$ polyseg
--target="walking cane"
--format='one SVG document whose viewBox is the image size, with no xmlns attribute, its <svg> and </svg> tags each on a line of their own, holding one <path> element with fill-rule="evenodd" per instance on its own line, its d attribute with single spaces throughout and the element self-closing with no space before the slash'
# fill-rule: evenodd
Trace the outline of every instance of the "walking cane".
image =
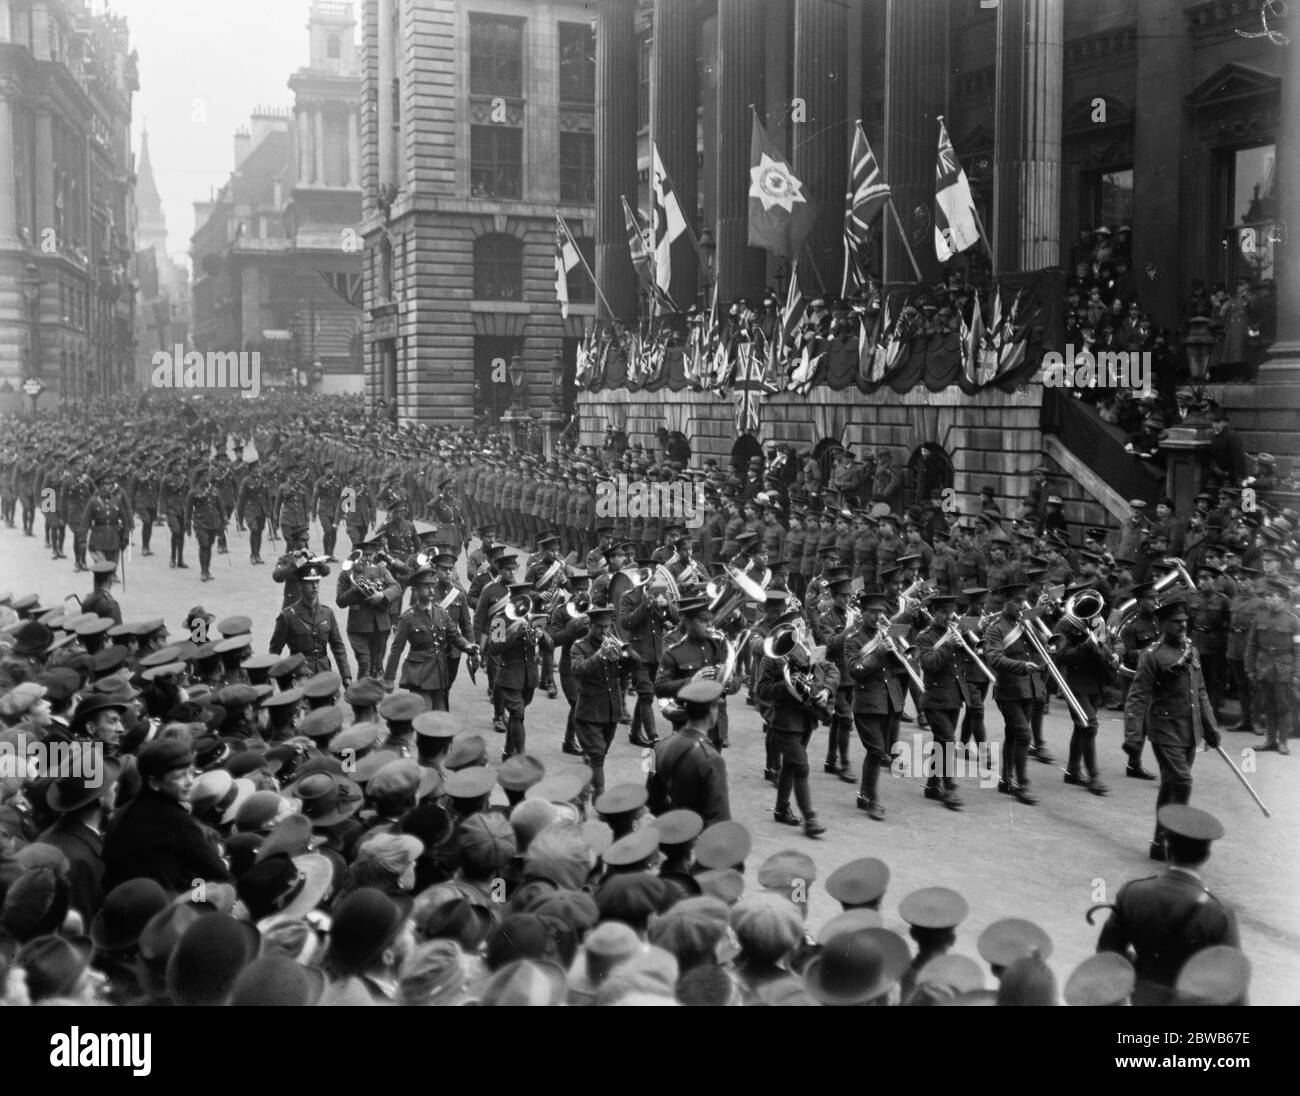
<svg viewBox="0 0 1300 1096">
<path fill-rule="evenodd" d="M 124 552 L 120 552 L 122 563 L 121 567 L 122 573 L 122 591 L 125 595 L 127 589 L 126 574 L 126 566 L 132 545 L 129 540 Z"/>
<path fill-rule="evenodd" d="M 1213 748 L 1220 755 L 1252 797 L 1263 813 L 1265 817 L 1271 817 L 1271 813 L 1246 777 L 1237 766 L 1222 747 L 1217 745 Z"/>
</svg>

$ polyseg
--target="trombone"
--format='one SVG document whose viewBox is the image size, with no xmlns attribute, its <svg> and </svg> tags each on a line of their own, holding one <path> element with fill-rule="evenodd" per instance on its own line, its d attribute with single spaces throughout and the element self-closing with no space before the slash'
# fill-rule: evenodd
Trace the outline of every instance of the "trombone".
<svg viewBox="0 0 1300 1096">
<path fill-rule="evenodd" d="M 1088 722 L 1087 714 L 1082 707 L 1053 660 L 1044 641 L 1033 624 L 1037 614 L 1041 609 L 1022 610 L 1018 627 L 1044 664 L 1043 668 L 1049 673 L 1078 723 L 1085 726 Z M 1007 635 L 1005 643 L 1012 643 L 1017 636 L 1014 627 Z"/>
<path fill-rule="evenodd" d="M 895 633 L 895 628 L 905 633 L 907 625 L 881 620 L 877 627 L 877 635 L 862 648 L 861 655 L 872 654 L 882 645 L 901 663 L 913 683 L 919 691 L 924 691 L 924 682 L 920 673 L 908 658 L 905 651 L 899 642 L 900 635 Z"/>
<path fill-rule="evenodd" d="M 955 621 L 949 621 L 945 633 L 934 646 L 932 650 L 939 650 L 950 643 L 958 644 L 966 653 L 983 676 L 992 684 L 997 684 L 997 677 L 984 662 L 974 648 L 968 641 Z"/>
</svg>

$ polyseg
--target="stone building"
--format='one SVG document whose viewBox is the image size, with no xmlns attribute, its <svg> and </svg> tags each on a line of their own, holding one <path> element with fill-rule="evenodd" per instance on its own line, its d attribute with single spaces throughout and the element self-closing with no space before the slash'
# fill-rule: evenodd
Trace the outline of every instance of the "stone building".
<svg viewBox="0 0 1300 1096">
<path fill-rule="evenodd" d="M 235 171 L 211 201 L 195 205 L 197 227 L 192 242 L 194 273 L 194 345 L 197 350 L 259 351 L 265 385 L 295 385 L 326 393 L 362 391 L 360 283 L 362 256 L 359 222 L 361 213 L 359 131 L 360 83 L 353 4 L 315 0 L 309 11 L 309 62 L 287 81 L 295 96 L 292 110 L 260 108 L 235 135 Z"/>
<path fill-rule="evenodd" d="M 367 0 L 363 7 L 363 108 L 361 126 L 365 279 L 367 397 L 401 418 L 469 422 L 474 414 L 500 415 L 511 405 L 513 365 L 519 393 L 536 412 L 550 408 L 551 372 L 563 366 L 570 383 L 578 340 L 594 313 L 592 284 L 578 269 L 569 277 L 570 316 L 564 321 L 556 300 L 554 271 L 555 215 L 558 209 L 590 262 L 593 252 L 595 173 L 595 55 L 591 5 L 560 0 Z"/>
<path fill-rule="evenodd" d="M 160 350 L 173 352 L 176 344 L 188 346 L 190 302 L 188 269 L 168 254 L 166 220 L 153 172 L 147 129 L 142 132 L 135 191 L 136 221 L 136 279 L 138 286 L 136 317 L 135 384 L 141 388 L 149 386 L 153 365 L 153 354 Z"/>
<path fill-rule="evenodd" d="M 136 57 L 130 49 L 126 19 L 110 14 L 94 14 L 85 0 L 0 0 L 0 411 L 31 407 L 21 388 L 28 379 L 40 381 L 39 407 L 119 392 L 130 382 L 133 370 L 134 174 L 130 144 L 131 96 L 138 88 Z"/>
</svg>

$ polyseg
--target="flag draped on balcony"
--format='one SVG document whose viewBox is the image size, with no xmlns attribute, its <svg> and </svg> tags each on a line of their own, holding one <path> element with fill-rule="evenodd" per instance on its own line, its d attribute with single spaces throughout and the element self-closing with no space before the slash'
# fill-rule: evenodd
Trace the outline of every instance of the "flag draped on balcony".
<svg viewBox="0 0 1300 1096">
<path fill-rule="evenodd" d="M 751 246 L 762 247 L 793 261 L 797 258 L 817 216 L 817 205 L 803 190 L 803 184 L 793 173 L 785 158 L 771 141 L 756 115 L 753 119 L 748 216 L 748 242 Z"/>
<path fill-rule="evenodd" d="M 979 242 L 980 234 L 974 211 L 974 205 L 966 175 L 958 160 L 941 117 L 939 121 L 940 129 L 936 178 L 935 247 L 938 260 L 943 262 Z"/>
<path fill-rule="evenodd" d="M 872 221 L 883 209 L 892 193 L 884 177 L 859 121 L 856 125 L 851 153 L 844 228 L 845 262 L 841 296 L 846 298 L 866 284 L 866 251 Z"/>
<path fill-rule="evenodd" d="M 687 224 L 671 181 L 665 169 L 656 146 L 651 142 L 651 225 L 655 283 L 664 294 L 671 294 L 672 272 L 671 251 L 672 243 L 686 231 Z"/>
<path fill-rule="evenodd" d="M 556 297 L 560 304 L 562 316 L 567 319 L 569 314 L 568 274 L 582 262 L 581 254 L 566 224 L 557 211 L 556 216 L 555 258 L 555 287 Z"/>
</svg>

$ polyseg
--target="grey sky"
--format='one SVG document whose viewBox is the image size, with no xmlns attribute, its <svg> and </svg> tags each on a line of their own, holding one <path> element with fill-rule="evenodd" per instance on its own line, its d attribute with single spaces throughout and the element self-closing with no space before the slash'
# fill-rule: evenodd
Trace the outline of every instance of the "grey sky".
<svg viewBox="0 0 1300 1096">
<path fill-rule="evenodd" d="M 233 133 L 257 106 L 285 108 L 293 105 L 288 76 L 309 61 L 307 22 L 310 0 L 179 0 L 110 0 L 109 9 L 127 17 L 132 46 L 139 51 L 140 90 L 133 98 L 133 148 L 138 156 L 142 125 L 147 124 L 152 162 L 168 228 L 167 250 L 175 257 L 187 253 L 194 228 L 193 202 L 208 198 L 210 190 L 223 184 L 233 167 Z"/>
</svg>

